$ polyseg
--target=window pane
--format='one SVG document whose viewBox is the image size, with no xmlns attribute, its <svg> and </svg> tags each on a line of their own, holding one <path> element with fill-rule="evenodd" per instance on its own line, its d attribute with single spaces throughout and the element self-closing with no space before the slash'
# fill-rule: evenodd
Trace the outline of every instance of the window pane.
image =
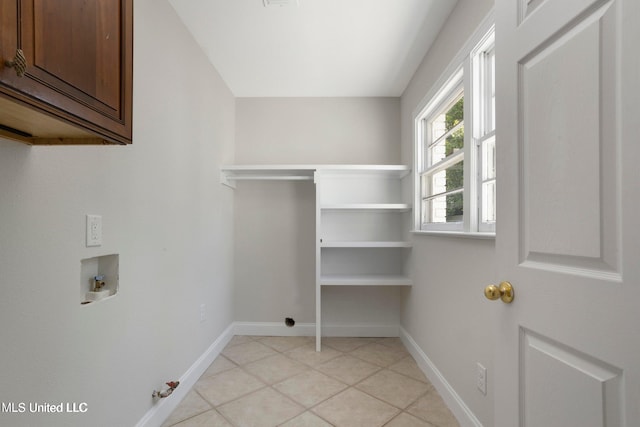
<svg viewBox="0 0 640 427">
<path fill-rule="evenodd" d="M 463 161 L 461 161 L 440 172 L 445 174 L 446 187 L 445 185 L 446 191 L 450 191 L 458 189 L 463 187 L 464 183 L 463 170 Z M 433 192 L 436 194 L 438 192 Z"/>
<path fill-rule="evenodd" d="M 425 198 L 430 196 L 452 191 L 462 188 L 464 184 L 464 161 L 460 159 L 460 161 L 445 169 L 432 174 L 423 174 L 422 179 L 423 197 Z"/>
<path fill-rule="evenodd" d="M 462 209 L 463 203 L 463 192 L 453 194 L 445 195 L 428 200 L 424 200 L 422 208 L 423 214 L 423 223 L 438 223 L 461 222 L 463 221 L 463 213 Z"/>
<path fill-rule="evenodd" d="M 496 222 L 496 181 L 494 180 L 482 183 L 482 222 Z"/>
<path fill-rule="evenodd" d="M 464 126 L 463 122 L 464 104 L 464 97 L 461 96 L 445 111 L 437 116 L 430 122 L 431 136 L 428 154 L 429 166 L 434 165 L 448 156 L 464 148 Z"/>
<path fill-rule="evenodd" d="M 463 149 L 464 141 L 464 122 L 459 122 L 453 130 L 446 138 L 442 138 L 429 147 L 429 157 L 431 161 L 430 166 L 436 164 L 447 157 Z"/>
<path fill-rule="evenodd" d="M 494 223 L 496 220 L 496 148 L 495 137 L 485 139 L 481 144 L 481 158 L 482 182 L 480 188 L 480 204 L 481 217 L 480 219 L 482 223 Z"/>
<path fill-rule="evenodd" d="M 486 78 L 485 83 L 486 87 L 485 91 L 487 99 L 486 107 L 487 111 L 486 115 L 487 119 L 485 134 L 495 130 L 495 51 L 492 47 L 490 51 L 486 52 L 485 67 Z"/>
<path fill-rule="evenodd" d="M 445 123 L 445 114 L 443 113 L 435 117 L 435 118 L 431 123 L 431 136 L 430 141 L 435 141 L 444 135 L 447 131 Z"/>
<path fill-rule="evenodd" d="M 464 117 L 463 115 L 464 111 L 464 97 L 460 95 L 460 98 L 446 111 L 445 116 L 445 126 L 447 131 L 452 129 L 459 123 L 463 121 Z"/>
<path fill-rule="evenodd" d="M 494 179 L 496 176 L 496 151 L 495 138 L 490 138 L 490 139 L 483 141 L 481 146 L 482 154 L 482 177 L 483 181 L 485 180 Z"/>
<path fill-rule="evenodd" d="M 445 127 L 448 132 L 464 121 L 463 112 L 464 114 L 464 97 L 461 96 L 459 100 L 445 113 Z M 455 150 L 463 148 L 464 140 L 464 129 L 460 132 L 456 131 L 447 138 L 447 156 L 453 153 L 454 148 Z"/>
<path fill-rule="evenodd" d="M 432 174 L 426 174 L 422 176 L 423 198 L 428 199 L 423 201 L 423 223 L 428 222 L 437 223 L 462 221 L 463 211 L 463 194 L 462 190 L 464 185 L 464 161 L 462 160 L 445 169 Z M 454 194 L 445 194 L 453 191 L 458 191 Z M 439 194 L 443 195 L 436 197 L 429 198 Z"/>
<path fill-rule="evenodd" d="M 445 155 L 446 149 L 446 145 L 445 147 L 446 140 L 442 139 L 428 148 L 428 152 L 427 157 L 429 160 L 428 166 L 434 165 L 442 160 L 447 156 Z"/>
</svg>

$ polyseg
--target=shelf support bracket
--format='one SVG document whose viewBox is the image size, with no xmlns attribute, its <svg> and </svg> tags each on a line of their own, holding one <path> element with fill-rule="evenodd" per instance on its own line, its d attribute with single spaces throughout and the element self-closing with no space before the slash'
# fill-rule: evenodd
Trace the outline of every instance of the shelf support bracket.
<svg viewBox="0 0 640 427">
<path fill-rule="evenodd" d="M 235 183 L 229 180 L 226 172 L 221 170 L 220 173 L 220 182 L 221 184 L 233 189 L 236 189 Z"/>
</svg>

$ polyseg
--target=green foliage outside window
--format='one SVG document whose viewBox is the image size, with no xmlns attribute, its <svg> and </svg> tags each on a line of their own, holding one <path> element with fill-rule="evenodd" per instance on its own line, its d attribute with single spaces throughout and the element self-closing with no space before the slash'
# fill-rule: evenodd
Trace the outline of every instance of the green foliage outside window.
<svg viewBox="0 0 640 427">
<path fill-rule="evenodd" d="M 462 217 L 463 213 L 463 193 L 456 194 L 447 196 L 446 205 L 447 203 L 446 214 L 447 221 L 455 221 Z M 458 189 L 463 187 L 463 162 L 459 162 L 446 170 L 446 191 Z M 463 121 L 464 98 L 460 98 L 447 112 L 445 116 L 445 126 L 447 132 Z M 448 156 L 463 148 L 464 144 L 464 125 L 447 137 L 445 143 L 445 155 Z"/>
</svg>

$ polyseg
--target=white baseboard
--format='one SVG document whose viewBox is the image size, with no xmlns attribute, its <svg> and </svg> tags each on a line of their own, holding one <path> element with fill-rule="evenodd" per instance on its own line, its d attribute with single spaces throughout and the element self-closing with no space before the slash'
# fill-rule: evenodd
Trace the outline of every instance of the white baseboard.
<svg viewBox="0 0 640 427">
<path fill-rule="evenodd" d="M 234 325 L 232 322 L 225 330 L 213 343 L 193 364 L 179 380 L 180 384 L 168 398 L 159 400 L 145 415 L 136 425 L 136 427 L 156 427 L 161 425 L 170 415 L 175 409 L 201 376 L 234 336 Z"/>
<path fill-rule="evenodd" d="M 233 322 L 194 363 L 180 379 L 180 385 L 169 398 L 159 400 L 136 425 L 136 427 L 156 427 L 161 425 L 171 414 L 205 371 L 235 335 L 274 336 L 315 336 L 315 323 L 299 323 L 292 327 L 288 327 L 278 322 Z M 323 336 L 353 337 L 396 337 L 400 336 L 416 359 L 420 360 L 409 347 L 408 340 L 424 355 L 411 338 L 399 325 L 328 325 L 323 327 Z M 428 372 L 419 361 L 422 371 Z M 469 426 L 482 427 L 479 423 Z M 435 380 L 432 381 L 440 393 L 440 389 L 436 385 Z M 424 356 L 428 363 L 433 366 L 429 360 Z M 431 380 L 431 375 L 427 375 Z M 452 405 L 445 399 L 450 406 Z"/>
<path fill-rule="evenodd" d="M 288 327 L 282 323 L 278 322 L 234 322 L 234 335 L 273 336 L 315 336 L 315 323 L 297 323 L 292 327 Z M 400 325 L 323 325 L 322 330 L 322 336 L 343 337 L 399 337 Z"/>
<path fill-rule="evenodd" d="M 481 423 L 451 386 L 440 372 L 404 328 L 400 327 L 400 338 L 421 369 L 436 389 L 452 412 L 462 427 L 483 427 Z"/>
<path fill-rule="evenodd" d="M 297 323 L 292 327 L 288 327 L 280 322 L 234 322 L 234 335 L 267 336 L 315 336 L 315 324 L 305 323 Z"/>
</svg>

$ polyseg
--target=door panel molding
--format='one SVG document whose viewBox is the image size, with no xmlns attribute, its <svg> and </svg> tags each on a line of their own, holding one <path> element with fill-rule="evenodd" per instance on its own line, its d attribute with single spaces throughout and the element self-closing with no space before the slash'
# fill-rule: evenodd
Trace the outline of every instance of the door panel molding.
<svg viewBox="0 0 640 427">
<path fill-rule="evenodd" d="M 619 37 L 615 30 L 618 19 L 616 1 L 611 0 L 575 19 L 546 39 L 541 36 L 537 46 L 519 61 L 518 84 L 519 185 L 522 190 L 519 199 L 520 264 L 544 269 L 545 264 L 554 272 L 562 271 L 567 274 L 590 275 L 595 274 L 608 280 L 621 281 L 619 220 L 621 203 L 620 197 L 619 160 L 618 116 L 619 90 L 615 83 L 619 73 L 618 49 Z"/>
<path fill-rule="evenodd" d="M 602 427 L 622 425 L 624 409 L 622 370 L 521 326 L 520 331 L 520 350 L 521 354 L 520 373 L 520 410 L 522 427 L 535 426 L 555 427 L 578 426 Z M 571 402 L 575 407 L 569 410 L 558 403 Z"/>
<path fill-rule="evenodd" d="M 547 0 L 518 0 L 518 25 L 522 24 L 537 8 L 543 4 Z"/>
</svg>

